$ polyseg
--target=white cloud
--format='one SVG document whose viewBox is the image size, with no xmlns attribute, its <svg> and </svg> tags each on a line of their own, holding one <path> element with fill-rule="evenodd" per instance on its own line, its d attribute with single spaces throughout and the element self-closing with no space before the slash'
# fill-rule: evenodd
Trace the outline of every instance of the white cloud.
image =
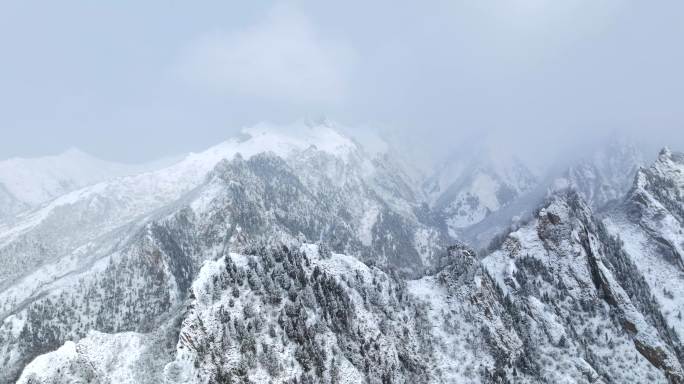
<svg viewBox="0 0 684 384">
<path fill-rule="evenodd" d="M 194 41 L 183 53 L 177 67 L 183 79 L 195 85 L 206 86 L 233 94 L 267 99 L 279 102 L 290 102 L 298 104 L 323 103 L 335 103 L 344 98 L 350 73 L 355 60 L 355 52 L 344 42 L 323 38 L 305 15 L 292 8 L 280 5 L 271 9 L 263 20 L 243 30 L 227 32 L 220 31 L 202 36 Z"/>
</svg>

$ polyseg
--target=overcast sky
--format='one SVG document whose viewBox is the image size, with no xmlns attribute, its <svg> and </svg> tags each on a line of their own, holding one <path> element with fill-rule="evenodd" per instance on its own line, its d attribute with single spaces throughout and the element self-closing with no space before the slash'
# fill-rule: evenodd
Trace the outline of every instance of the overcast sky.
<svg viewBox="0 0 684 384">
<path fill-rule="evenodd" d="M 656 142 L 684 150 L 684 1 L 648 1 L 607 0 L 458 0 L 429 2 L 373 1 L 306 1 L 284 2 L 252 1 L 63 1 L 0 0 L 0 158 L 58 153 L 73 146 L 111 160 L 142 161 L 204 148 L 227 138 L 243 126 L 265 120 L 285 123 L 302 117 L 323 115 L 351 126 L 374 126 L 409 137 L 418 150 L 436 154 L 455 149 L 466 140 L 484 134 L 505 145 L 542 154 L 558 151 L 572 143 L 596 139 L 608 132 L 632 132 Z"/>
</svg>

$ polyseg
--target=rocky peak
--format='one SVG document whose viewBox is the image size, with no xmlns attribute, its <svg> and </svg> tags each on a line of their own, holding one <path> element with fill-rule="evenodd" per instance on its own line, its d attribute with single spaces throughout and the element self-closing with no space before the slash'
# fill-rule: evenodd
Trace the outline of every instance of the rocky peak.
<svg viewBox="0 0 684 384">
<path fill-rule="evenodd" d="M 538 236 L 548 244 L 553 244 L 560 245 L 569 241 L 573 238 L 573 233 L 577 231 L 579 227 L 588 227 L 593 230 L 594 226 L 591 208 L 587 204 L 581 197 L 579 193 L 571 189 L 567 189 L 553 194 L 539 211 L 537 215 L 537 230 Z"/>
<path fill-rule="evenodd" d="M 464 273 L 477 263 L 477 255 L 472 249 L 462 242 L 454 241 L 452 245 L 448 246 L 446 252 L 442 253 L 431 270 L 428 274 L 433 274 L 444 270 L 448 270 L 457 275 Z"/>
<path fill-rule="evenodd" d="M 516 308 L 540 324 L 552 343 L 563 346 L 569 334 L 585 328 L 584 343 L 593 343 L 587 333 L 586 318 L 593 318 L 592 322 L 612 321 L 613 325 L 604 325 L 605 331 L 623 339 L 623 348 L 640 353 L 642 363 L 662 370 L 671 382 L 679 383 L 682 379 L 682 369 L 677 350 L 681 347 L 664 324 L 643 277 L 626 255 L 619 240 L 609 235 L 602 223 L 596 219 L 589 207 L 576 191 L 566 190 L 552 195 L 538 212 L 536 219 L 509 235 L 500 248 L 482 261 L 484 265 Z M 566 319 L 558 323 L 549 312 Z M 590 354 L 584 357 L 585 361 L 593 361 Z M 603 368 L 593 366 L 599 373 Z M 520 332 L 535 332 L 524 329 Z"/>
<path fill-rule="evenodd" d="M 668 148 L 666 147 L 661 150 L 653 167 L 653 170 L 659 173 L 664 177 L 671 179 L 675 185 L 682 189 L 684 188 L 684 153 L 678 152 L 673 152 Z"/>
<path fill-rule="evenodd" d="M 671 152 L 668 148 L 663 148 L 660 152 L 656 161 L 649 167 L 639 169 L 635 177 L 632 189 L 629 194 L 627 200 L 632 204 L 633 213 L 641 217 L 649 212 L 645 211 L 669 211 L 668 213 L 675 216 L 680 222 L 684 221 L 684 153 Z"/>
<path fill-rule="evenodd" d="M 640 169 L 635 178 L 633 187 L 624 204 L 626 213 L 629 220 L 641 227 L 658 247 L 663 258 L 684 270 L 684 242 L 680 237 L 684 230 L 684 154 L 671 152 L 667 147 L 660 151 L 656 161 L 652 166 Z"/>
</svg>

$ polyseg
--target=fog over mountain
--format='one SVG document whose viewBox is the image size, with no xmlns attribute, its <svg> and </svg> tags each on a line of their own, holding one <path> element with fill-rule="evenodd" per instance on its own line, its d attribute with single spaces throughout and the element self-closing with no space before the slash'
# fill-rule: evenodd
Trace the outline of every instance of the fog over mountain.
<svg viewBox="0 0 684 384">
<path fill-rule="evenodd" d="M 0 158 L 45 156 L 74 147 L 108 160 L 122 162 L 144 162 L 210 147 L 245 128 L 266 120 L 283 125 L 304 117 L 327 116 L 359 130 L 384 131 L 414 145 L 416 154 L 437 161 L 482 135 L 507 150 L 533 156 L 541 163 L 546 156 L 618 133 L 631 133 L 657 149 L 667 143 L 683 143 L 682 112 L 684 54 L 678 47 L 684 31 L 679 16 L 684 10 L 681 2 L 667 0 L 655 6 L 641 2 L 572 0 L 561 2 L 545 0 L 435 1 L 428 4 L 399 4 L 389 1 L 324 4 L 315 1 L 269 2 L 241 4 L 212 1 L 202 4 L 155 2 L 85 5 L 77 0 L 55 3 L 29 1 L 0 3 L 0 44 L 4 49 L 0 68 L 0 128 L 5 134 L 0 143 Z"/>
<path fill-rule="evenodd" d="M 424 3 L 221 2 L 189 3 L 165 2 L 90 4 L 71 0 L 57 3 L 0 3 L 0 228 L 0 383 L 38 384 L 413 383 L 684 383 L 684 109 L 684 55 L 679 47 L 684 31 L 680 2 L 645 3 L 529 0 L 439 1 Z"/>
</svg>

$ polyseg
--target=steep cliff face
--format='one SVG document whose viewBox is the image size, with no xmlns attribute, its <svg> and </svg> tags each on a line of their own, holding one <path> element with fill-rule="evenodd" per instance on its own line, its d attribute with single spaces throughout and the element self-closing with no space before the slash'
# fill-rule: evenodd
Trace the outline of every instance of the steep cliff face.
<svg viewBox="0 0 684 384">
<path fill-rule="evenodd" d="M 590 210 L 575 192 L 555 195 L 532 222 L 509 235 L 500 249 L 482 261 L 502 287 L 520 324 L 524 340 L 529 340 L 527 353 L 537 365 L 541 377 L 548 382 L 568 380 L 592 382 L 599 379 L 612 382 L 681 380 L 681 365 L 674 350 L 680 346 L 671 341 L 670 334 L 654 325 L 648 311 L 645 316 L 635 308 L 645 308 L 653 304 L 645 286 L 638 287 L 647 292 L 634 290 L 631 279 L 642 278 L 637 270 L 617 267 L 628 262 L 619 245 L 592 216 Z M 653 350 L 661 354 L 656 363 L 651 357 Z"/>
<path fill-rule="evenodd" d="M 630 192 L 627 203 L 628 213 L 632 221 L 637 223 L 657 241 L 661 244 L 661 250 L 663 257 L 680 269 L 684 271 L 684 242 L 682 238 L 684 223 L 684 154 L 671 152 L 667 149 L 662 149 L 654 165 L 648 168 L 640 169 L 636 176 L 633 188 Z"/>
<path fill-rule="evenodd" d="M 681 315 L 684 310 L 684 271 L 682 262 L 684 235 L 683 206 L 684 208 L 684 156 L 664 149 L 651 167 L 639 169 L 635 177 L 633 187 L 623 202 L 609 212 L 604 220 L 607 227 L 614 235 L 619 237 L 630 260 L 643 275 L 646 283 L 658 304 L 658 313 L 662 316 L 664 325 L 680 340 L 684 339 L 684 322 Z"/>
</svg>

